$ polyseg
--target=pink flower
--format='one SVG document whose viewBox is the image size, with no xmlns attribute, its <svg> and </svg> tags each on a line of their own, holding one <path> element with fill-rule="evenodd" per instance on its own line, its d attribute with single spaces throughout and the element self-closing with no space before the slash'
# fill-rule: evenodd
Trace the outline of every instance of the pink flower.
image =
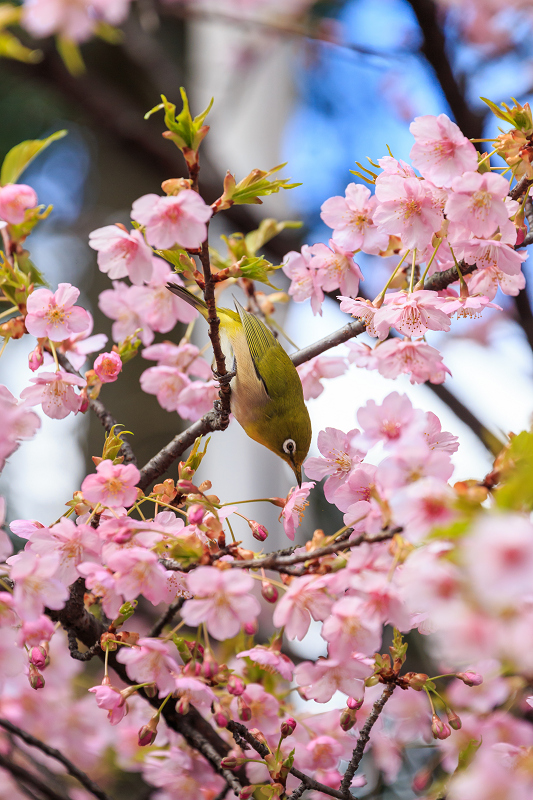
<svg viewBox="0 0 533 800">
<path fill-rule="evenodd" d="M 168 366 L 177 368 L 180 372 L 193 375 L 208 380 L 212 377 L 211 367 L 205 359 L 201 357 L 200 350 L 189 342 L 183 341 L 178 345 L 166 341 L 164 342 L 146 347 L 142 352 L 142 357 L 149 360 L 153 360 L 157 361 L 159 366 Z"/>
<path fill-rule="evenodd" d="M 351 697 L 362 697 L 364 690 L 364 679 L 372 674 L 374 668 L 360 658 L 351 657 L 347 659 L 326 659 L 320 658 L 316 663 L 308 662 L 303 662 L 296 666 L 294 676 L 296 681 L 301 688 L 303 694 L 306 699 L 313 699 L 321 703 L 328 702 L 336 691 L 340 691 Z"/>
<path fill-rule="evenodd" d="M 266 692 L 264 688 L 260 684 L 254 683 L 249 683 L 241 697 L 243 702 L 247 705 L 251 712 L 251 718 L 245 721 L 247 728 L 257 728 L 266 735 L 278 733 L 280 724 L 279 711 L 280 706 L 278 700 L 270 693 Z M 237 715 L 238 701 L 236 697 L 232 703 L 235 717 Z"/>
<path fill-rule="evenodd" d="M 434 477 L 426 477 L 393 494 L 389 500 L 393 513 L 395 523 L 404 527 L 404 537 L 415 544 L 422 539 L 436 526 L 445 526 L 451 523 L 456 516 L 456 512 L 453 507 L 456 497 L 454 492 L 448 484 Z"/>
<path fill-rule="evenodd" d="M 26 208 L 34 208 L 37 204 L 38 200 L 36 192 L 29 186 L 22 184 L 8 184 L 0 188 L 0 219 L 10 224 L 18 225 L 24 221 Z"/>
<path fill-rule="evenodd" d="M 202 681 L 182 674 L 174 678 L 174 691 L 178 694 L 180 698 L 197 705 L 202 704 L 210 706 L 217 699 L 212 689 Z M 168 693 L 165 691 L 161 696 Z"/>
<path fill-rule="evenodd" d="M 120 608 L 124 601 L 124 598 L 116 590 L 115 580 L 111 571 L 94 562 L 85 562 L 78 565 L 77 569 L 80 575 L 86 578 L 86 584 L 91 593 L 102 599 L 102 605 L 104 612 L 111 620 L 118 616 Z"/>
<path fill-rule="evenodd" d="M 131 287 L 122 282 L 114 281 L 112 289 L 106 290 L 100 293 L 98 304 L 101 311 L 109 318 L 115 320 L 112 326 L 113 341 L 119 342 L 139 330 L 139 336 L 143 344 L 147 345 L 153 341 L 154 335 L 153 331 L 146 321 L 140 318 L 139 300 L 136 290 L 142 291 L 141 287 Z"/>
<path fill-rule="evenodd" d="M 175 690 L 175 680 L 180 670 L 179 665 L 171 655 L 170 645 L 158 639 L 148 638 L 140 638 L 136 646 L 129 648 L 120 648 L 116 660 L 125 665 L 128 676 L 131 680 L 140 683 L 156 683 L 161 697 Z"/>
<path fill-rule="evenodd" d="M 96 466 L 97 474 L 87 475 L 82 484 L 81 489 L 85 499 L 93 505 L 99 503 L 110 508 L 129 507 L 134 503 L 137 496 L 137 490 L 136 485 L 140 477 L 139 471 L 134 464 L 113 464 L 111 460 L 105 459 Z"/>
<path fill-rule="evenodd" d="M 24 551 L 8 558 L 7 562 L 11 567 L 11 577 L 15 584 L 13 595 L 15 609 L 22 620 L 34 620 L 39 618 L 43 612 L 45 606 L 57 610 L 63 608 L 69 595 L 68 588 L 55 577 L 59 565 L 60 557 L 56 554 L 42 556 L 28 551 Z"/>
<path fill-rule="evenodd" d="M 153 272 L 152 277 L 147 286 L 141 287 L 132 287 L 130 303 L 142 320 L 143 326 L 157 332 L 165 333 L 173 329 L 177 322 L 189 323 L 198 316 L 198 312 L 186 302 L 167 290 L 166 285 L 169 280 L 180 285 L 182 280 L 171 269 L 168 263 L 159 258 L 152 258 Z"/>
<path fill-rule="evenodd" d="M 303 639 L 307 632 L 312 618 L 316 620 L 325 620 L 330 612 L 333 601 L 326 591 L 327 583 L 324 578 L 312 575 L 294 578 L 288 589 L 278 602 L 274 611 L 273 620 L 275 627 L 285 627 L 285 633 L 288 639 Z"/>
<path fill-rule="evenodd" d="M 6 460 L 18 447 L 21 440 L 27 440 L 33 437 L 41 424 L 39 417 L 33 412 L 21 405 L 5 386 L 0 385 L 0 418 L 3 422 L 0 426 L 0 472 L 3 468 Z"/>
<path fill-rule="evenodd" d="M 108 338 L 105 334 L 98 334 L 91 336 L 94 324 L 92 315 L 88 311 L 89 325 L 85 330 L 68 338 L 63 340 L 59 346 L 59 350 L 66 355 L 71 364 L 76 370 L 80 370 L 86 360 L 87 355 L 101 349 L 106 345 Z M 45 360 L 48 355 L 45 354 Z"/>
<path fill-rule="evenodd" d="M 337 196 L 328 199 L 321 205 L 321 218 L 329 227 L 334 229 L 333 241 L 342 247 L 352 252 L 360 250 L 370 254 L 377 254 L 387 248 L 389 239 L 388 235 L 378 230 L 373 221 L 373 213 L 377 204 L 376 198 L 371 196 L 370 189 L 360 184 L 350 183 L 345 190 L 345 198 Z"/>
<path fill-rule="evenodd" d="M 126 601 L 134 600 L 139 594 L 143 594 L 154 606 L 167 599 L 167 574 L 165 569 L 159 564 L 157 554 L 142 547 L 133 546 L 117 550 L 107 557 L 107 565 L 114 573 L 116 591 L 124 596 Z"/>
<path fill-rule="evenodd" d="M 294 540 L 295 532 L 296 528 L 301 524 L 305 511 L 305 509 L 308 504 L 307 498 L 311 490 L 315 484 L 314 482 L 304 482 L 299 488 L 293 487 L 289 493 L 284 507 L 280 515 L 279 519 L 283 519 L 284 530 L 290 540 Z"/>
<path fill-rule="evenodd" d="M 78 42 L 86 41 L 91 35 L 98 20 L 102 19 L 112 25 L 118 25 L 126 18 L 131 0 L 92 0 L 92 2 L 77 2 L 73 4 L 71 0 L 25 0 L 22 22 L 25 28 L 36 38 L 44 38 L 54 34 L 59 34 L 68 39 Z"/>
<path fill-rule="evenodd" d="M 219 391 L 219 387 L 216 381 L 202 382 L 204 381 L 192 381 L 182 390 L 178 398 L 177 411 L 182 418 L 194 421 L 198 420 L 212 409 L 214 403 L 218 396 Z"/>
<path fill-rule="evenodd" d="M 423 432 L 428 446 L 431 449 L 443 450 L 450 453 L 456 452 L 459 447 L 458 438 L 450 433 L 442 430 L 440 421 L 436 415 L 432 412 L 426 412 L 427 424 Z"/>
<path fill-rule="evenodd" d="M 314 315 L 322 314 L 321 307 L 324 300 L 324 296 L 317 271 L 314 266 L 310 246 L 303 245 L 301 252 L 291 251 L 285 255 L 282 267 L 283 271 L 291 280 L 291 284 L 289 288 L 289 295 L 293 297 L 296 302 L 303 302 L 311 297 L 311 307 Z"/>
<path fill-rule="evenodd" d="M 320 381 L 325 378 L 327 379 L 337 377 L 345 372 L 348 366 L 345 358 L 334 356 L 317 356 L 304 363 L 296 367 L 302 383 L 305 399 L 315 399 L 323 392 L 324 388 Z"/>
<path fill-rule="evenodd" d="M 440 299 L 440 309 L 450 316 L 456 314 L 457 318 L 465 317 L 466 318 L 479 318 L 483 309 L 487 307 L 495 308 L 499 310 L 504 310 L 499 306 L 490 302 L 488 297 L 480 295 L 457 296 L 449 295 Z"/>
<path fill-rule="evenodd" d="M 468 286 L 471 292 L 477 292 L 493 300 L 496 294 L 499 287 L 504 295 L 517 296 L 526 283 L 524 274 L 521 272 L 515 275 L 510 275 L 496 267 L 489 267 L 481 270 L 477 270 L 473 275 L 469 276 Z"/>
<path fill-rule="evenodd" d="M 212 209 L 204 201 L 198 193 L 191 190 L 183 190 L 176 196 L 169 196 L 163 197 L 153 194 L 144 195 L 133 203 L 131 217 L 146 228 L 146 238 L 149 244 L 158 249 L 168 249 L 176 245 L 189 249 L 199 248 L 207 236 L 207 230 L 206 223 L 212 215 Z"/>
<path fill-rule="evenodd" d="M 520 275 L 521 265 L 527 258 L 527 252 L 515 250 L 512 244 L 502 240 L 492 239 L 482 239 L 474 237 L 458 245 L 454 245 L 454 251 L 457 257 L 463 259 L 468 264 L 476 264 L 479 270 L 493 267 L 508 275 Z"/>
<path fill-rule="evenodd" d="M 503 176 L 490 172 L 482 174 L 472 171 L 454 179 L 452 183 L 452 188 L 445 206 L 445 212 L 448 219 L 459 223 L 478 237 L 490 237 L 499 226 L 503 226 L 509 218 L 509 211 L 504 201 L 509 191 L 509 183 Z"/>
<path fill-rule="evenodd" d="M 462 176 L 465 171 L 476 171 L 478 162 L 476 149 L 472 143 L 463 135 L 457 125 L 450 120 L 444 113 L 436 117 L 431 115 L 416 117 L 409 129 L 416 141 L 411 150 L 410 157 L 414 167 L 418 169 L 423 177 L 440 187 L 449 187 L 454 178 Z"/>
<path fill-rule="evenodd" d="M 83 387 L 87 384 L 81 377 L 68 373 L 60 369 L 55 373 L 43 372 L 29 380 L 36 385 L 25 388 L 21 393 L 21 397 L 25 405 L 33 406 L 40 404 L 44 413 L 54 419 L 63 419 L 71 413 L 77 414 L 81 406 L 82 398 L 74 391 L 74 386 Z"/>
<path fill-rule="evenodd" d="M 377 337 L 377 333 L 374 326 L 374 319 L 377 309 L 369 299 L 359 298 L 352 299 L 351 297 L 337 296 L 337 300 L 341 300 L 340 306 L 340 310 L 351 315 L 355 318 L 364 322 L 366 327 L 366 332 L 373 337 Z"/>
<path fill-rule="evenodd" d="M 329 476 L 324 485 L 324 494 L 328 502 L 332 502 L 333 493 L 340 487 L 356 464 L 360 462 L 366 452 L 366 448 L 357 448 L 357 429 L 345 433 L 335 428 L 327 428 L 318 434 L 318 448 L 324 458 L 309 457 L 306 461 L 304 467 L 308 477 L 320 480 L 326 476 Z"/>
<path fill-rule="evenodd" d="M 374 354 L 378 371 L 386 378 L 394 378 L 403 373 L 410 374 L 410 382 L 414 384 L 429 381 L 436 384 L 445 382 L 446 374 L 452 374 L 442 361 L 442 357 L 438 350 L 432 347 L 422 340 L 414 341 L 395 339 L 391 339 L 384 342 L 374 349 Z"/>
<path fill-rule="evenodd" d="M 156 366 L 149 368 L 142 373 L 140 379 L 140 384 L 143 391 L 156 396 L 161 407 L 168 411 L 176 411 L 178 408 L 180 395 L 183 389 L 189 385 L 190 381 L 188 377 L 176 367 L 168 366 Z"/>
<path fill-rule="evenodd" d="M 306 749 L 310 767 L 314 770 L 332 770 L 336 768 L 343 753 L 343 747 L 337 740 L 330 736 L 323 735 L 312 739 L 307 745 Z M 338 789 L 338 786 L 333 787 Z"/>
<path fill-rule="evenodd" d="M 60 562 L 55 576 L 65 585 L 69 585 L 77 579 L 79 574 L 76 568 L 81 562 L 98 556 L 101 548 L 100 539 L 95 530 L 90 526 L 82 524 L 77 525 L 70 519 L 62 518 L 59 522 L 49 528 L 36 529 L 30 536 L 26 549 L 43 556 L 54 553 L 60 555 Z"/>
<path fill-rule="evenodd" d="M 381 646 L 382 636 L 382 626 L 380 620 L 375 616 L 370 616 L 362 598 L 345 596 L 333 605 L 330 616 L 326 619 L 323 625 L 321 635 L 329 644 L 328 652 L 333 658 L 341 660 L 347 659 L 355 652 L 371 655 Z"/>
<path fill-rule="evenodd" d="M 414 178 L 403 179 L 399 177 L 389 177 L 387 182 L 376 183 L 376 196 L 379 200 L 379 204 L 374 213 L 374 220 L 381 232 L 400 236 L 403 246 L 411 249 L 424 250 L 431 241 L 433 234 L 439 231 L 443 222 L 443 214 L 439 204 L 434 195 L 433 191 L 424 182 Z"/>
<path fill-rule="evenodd" d="M 378 368 L 378 360 L 376 357 L 374 349 L 367 345 L 362 343 L 351 341 L 345 342 L 349 350 L 348 356 L 347 356 L 349 363 L 353 363 L 360 368 L 365 368 L 370 370 Z"/>
<path fill-rule="evenodd" d="M 128 710 L 126 702 L 120 691 L 109 685 L 99 685 L 89 689 L 88 691 L 95 694 L 96 701 L 99 708 L 102 708 L 108 711 L 108 719 L 112 725 L 118 724 L 126 714 Z"/>
<path fill-rule="evenodd" d="M 7 678 L 12 678 L 22 674 L 24 669 L 27 664 L 27 655 L 20 647 L 17 641 L 17 633 L 15 629 L 2 626 L 2 634 L 0 638 L 0 679 Z"/>
<path fill-rule="evenodd" d="M 374 400 L 369 400 L 366 405 L 360 408 L 357 413 L 357 418 L 362 430 L 364 443 L 370 446 L 381 440 L 387 445 L 406 444 L 414 434 L 422 431 L 426 421 L 424 413 L 413 408 L 412 403 L 406 395 L 401 395 L 397 392 L 392 392 L 384 399 L 382 404 L 378 405 Z"/>
<path fill-rule="evenodd" d="M 438 330 L 449 331 L 451 323 L 448 316 L 441 310 L 442 300 L 435 291 L 419 290 L 411 293 L 404 291 L 395 292 L 386 296 L 383 305 L 376 312 L 373 320 L 375 329 L 380 339 L 385 339 L 389 333 L 389 328 L 393 326 L 407 336 L 422 336 L 429 330 Z"/>
<path fill-rule="evenodd" d="M 265 669 L 279 673 L 284 680 L 291 681 L 293 676 L 294 664 L 289 657 L 272 647 L 267 647 L 258 645 L 250 649 L 243 651 L 237 654 L 237 658 L 250 658 L 253 662 L 258 664 Z"/>
<path fill-rule="evenodd" d="M 403 448 L 381 462 L 377 469 L 377 479 L 382 487 L 387 490 L 399 488 L 427 476 L 431 476 L 446 481 L 450 478 L 453 472 L 453 467 L 449 454 L 442 451 L 430 449 L 422 438 L 418 440 L 414 438 L 409 447 Z"/>
<path fill-rule="evenodd" d="M 68 283 L 60 283 L 55 294 L 44 288 L 37 289 L 30 294 L 27 301 L 27 307 L 28 313 L 25 320 L 26 327 L 29 332 L 38 338 L 47 337 L 55 342 L 62 341 L 77 333 L 85 331 L 89 328 L 91 320 L 88 313 L 85 309 L 74 305 L 80 293 L 77 288 Z"/>
<path fill-rule="evenodd" d="M 133 284 L 140 285 L 150 280 L 152 275 L 152 250 L 147 245 L 142 234 L 139 230 L 127 231 L 116 225 L 111 225 L 97 229 L 89 234 L 89 246 L 98 252 L 97 262 L 101 272 L 107 273 L 111 280 L 128 276 Z"/>
<path fill-rule="evenodd" d="M 333 502 L 341 511 L 347 511 L 348 507 L 361 501 L 365 501 L 369 502 L 375 489 L 375 482 L 376 466 L 365 463 L 360 463 L 355 465 L 345 481 L 338 488 L 334 493 Z"/>
<path fill-rule="evenodd" d="M 202 567 L 187 575 L 187 586 L 195 598 L 184 603 L 181 614 L 186 624 L 195 626 L 202 622 L 206 623 L 208 632 L 215 638 L 220 641 L 233 637 L 238 633 L 243 624 L 254 622 L 260 611 L 259 601 L 250 594 L 253 587 L 253 579 L 241 570 L 220 570 L 214 567 Z"/>
<path fill-rule="evenodd" d="M 98 356 L 95 361 L 93 367 L 96 374 L 102 383 L 108 383 L 116 381 L 122 369 L 122 361 L 118 353 L 112 351 L 108 353 L 103 353 Z"/>
<path fill-rule="evenodd" d="M 357 295 L 360 280 L 364 280 L 363 276 L 358 264 L 353 259 L 352 252 L 341 247 L 331 238 L 328 248 L 324 243 L 315 244 L 308 249 L 313 255 L 311 264 L 318 271 L 318 279 L 323 290 L 331 291 L 340 287 L 341 293 L 352 296 Z"/>
</svg>

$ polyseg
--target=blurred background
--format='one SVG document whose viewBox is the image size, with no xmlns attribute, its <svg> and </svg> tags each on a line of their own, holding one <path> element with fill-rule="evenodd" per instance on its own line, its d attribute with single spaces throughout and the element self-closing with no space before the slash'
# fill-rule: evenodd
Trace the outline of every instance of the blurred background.
<svg viewBox="0 0 533 800">
<path fill-rule="evenodd" d="M 116 222 L 128 223 L 132 201 L 148 192 L 159 193 L 162 180 L 186 175 L 184 161 L 175 146 L 161 138 L 163 115 L 142 119 L 163 93 L 179 106 L 179 86 L 186 87 L 194 115 L 215 99 L 208 121 L 212 128 L 201 149 L 200 187 L 208 203 L 220 195 L 224 173 L 229 169 L 239 180 L 254 168 L 268 169 L 287 160 L 282 175 L 302 184 L 299 188 L 268 198 L 262 206 L 240 206 L 218 216 L 212 228 L 214 247 L 217 234 L 252 231 L 265 216 L 303 221 L 303 228 L 284 232 L 270 243 L 265 255 L 278 265 L 287 251 L 330 238 L 320 218 L 320 205 L 331 195 L 343 194 L 356 162 L 386 156 L 388 144 L 396 158 L 407 159 L 413 142 L 408 127 L 416 115 L 447 113 L 470 138 L 482 138 L 497 134 L 496 122 L 479 97 L 486 96 L 495 101 L 528 100 L 533 88 L 532 2 L 433 2 L 429 0 L 225 0 L 216 3 L 143 0 L 122 3 L 120 25 L 112 28 L 98 18 L 100 3 L 82 3 L 92 23 L 69 50 L 69 14 L 81 6 L 78 0 L 57 0 L 54 26 L 37 30 L 24 19 L 0 32 L 0 52 L 11 52 L 4 35 L 13 36 L 29 50 L 0 59 L 0 159 L 16 143 L 67 127 L 69 135 L 42 154 L 22 177 L 37 191 L 40 203 L 54 204 L 54 211 L 27 242 L 33 259 L 54 289 L 59 281 L 69 281 L 82 289 L 82 302 L 95 317 L 95 331 L 110 334 L 111 322 L 98 310 L 98 294 L 111 286 L 87 243 L 90 230 Z M 428 341 L 440 349 L 453 375 L 443 387 L 411 386 L 406 376 L 394 381 L 352 366 L 344 376 L 327 383 L 320 397 L 308 403 L 314 430 L 313 455 L 319 430 L 328 425 L 348 430 L 356 426 L 356 410 L 370 398 L 380 401 L 393 390 L 407 393 L 418 408 L 436 412 L 445 428 L 460 437 L 455 479 L 483 476 L 492 466 L 482 429 L 499 436 L 528 427 L 533 404 L 532 377 L 533 314 L 525 290 L 517 297 L 497 297 L 504 309 L 477 322 L 455 321 L 450 335 L 429 334 Z M 9 498 L 8 517 L 35 518 L 48 525 L 57 518 L 102 449 L 104 430 L 91 413 L 56 422 L 44 416 L 41 432 L 11 457 L 0 481 L 0 492 Z M 293 478 L 278 458 L 249 440 L 234 421 L 227 432 L 213 435 L 199 478 L 209 478 L 222 501 L 288 493 Z M 128 364 L 118 383 L 105 386 L 100 399 L 130 432 L 140 467 L 187 424 L 139 389 L 139 374 L 151 364 L 139 356 Z M 348 322 L 335 301 L 327 298 L 322 317 L 313 317 L 309 304 L 282 306 L 280 322 L 296 345 L 303 347 Z M 0 361 L 0 380 L 17 395 L 28 383 L 29 336 L 10 344 Z M 359 254 L 364 293 L 372 298 L 381 289 L 393 265 L 387 260 Z M 339 527 L 336 510 L 316 500 L 301 537 L 319 526 L 331 531 Z M 262 505 L 249 511 L 271 530 L 268 550 L 285 544 L 275 511 Z M 179 342 L 185 329 L 155 337 Z M 208 338 L 200 324 L 194 330 L 200 347 Z M 24 13 L 39 5 L 46 11 L 46 0 L 25 3 Z M 273 282 L 284 290 L 289 284 L 280 271 Z M 251 543 L 245 524 L 238 535 Z M 232 304 L 229 291 L 222 304 Z"/>
</svg>

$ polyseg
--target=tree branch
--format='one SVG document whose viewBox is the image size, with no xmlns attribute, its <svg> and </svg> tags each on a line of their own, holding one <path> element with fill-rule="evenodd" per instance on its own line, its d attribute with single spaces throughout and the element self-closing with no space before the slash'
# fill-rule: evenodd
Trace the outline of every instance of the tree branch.
<svg viewBox="0 0 533 800">
<path fill-rule="evenodd" d="M 0 768 L 4 769 L 8 772 L 18 781 L 33 788 L 48 800 L 66 800 L 66 795 L 61 795 L 56 792 L 37 776 L 30 772 L 26 769 L 9 758 L 0 753 Z"/>
<path fill-rule="evenodd" d="M 166 625 L 170 624 L 176 614 L 181 608 L 184 602 L 184 598 L 180 597 L 179 599 L 169 605 L 168 609 L 164 612 L 154 625 L 148 634 L 147 633 L 148 638 L 158 638 Z"/>
<path fill-rule="evenodd" d="M 66 769 L 69 774 L 75 778 L 91 793 L 100 800 L 110 800 L 109 796 L 96 784 L 92 780 L 88 775 L 77 767 L 58 750 L 48 745 L 24 730 L 20 728 L 7 719 L 0 718 L 0 726 L 11 733 L 15 735 L 27 744 L 40 750 L 47 755 L 61 763 Z"/>
<path fill-rule="evenodd" d="M 353 752 L 352 757 L 343 778 L 341 785 L 341 792 L 345 797 L 350 796 L 350 785 L 362 759 L 365 747 L 369 740 L 371 730 L 378 719 L 382 711 L 384 706 L 392 694 L 395 688 L 395 684 L 391 683 L 386 686 L 380 698 L 374 704 L 371 712 L 362 728 L 355 748 Z"/>
</svg>

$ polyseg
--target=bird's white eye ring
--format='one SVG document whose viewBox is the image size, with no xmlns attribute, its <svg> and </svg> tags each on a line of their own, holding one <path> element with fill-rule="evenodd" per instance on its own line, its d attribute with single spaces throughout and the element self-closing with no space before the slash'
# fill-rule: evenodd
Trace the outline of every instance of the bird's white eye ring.
<svg viewBox="0 0 533 800">
<path fill-rule="evenodd" d="M 296 444 L 293 439 L 288 438 L 290 439 L 285 440 L 283 444 L 283 451 L 288 454 L 291 455 L 296 451 Z"/>
</svg>

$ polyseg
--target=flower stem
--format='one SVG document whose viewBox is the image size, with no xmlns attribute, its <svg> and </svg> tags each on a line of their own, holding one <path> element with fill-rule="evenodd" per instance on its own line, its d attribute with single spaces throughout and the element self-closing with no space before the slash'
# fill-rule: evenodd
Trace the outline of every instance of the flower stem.
<svg viewBox="0 0 533 800">
<path fill-rule="evenodd" d="M 415 264 L 416 266 L 416 253 L 417 251 L 415 247 L 413 251 L 411 271 L 409 293 L 412 293 L 414 288 Z"/>
<path fill-rule="evenodd" d="M 60 370 L 56 349 L 54 344 L 52 340 L 49 339 L 49 342 L 56 368 L 56 372 Z"/>
<path fill-rule="evenodd" d="M 387 290 L 394 279 L 397 273 L 411 251 L 407 250 L 395 269 L 384 287 L 377 297 L 375 298 L 374 303 L 380 298 L 383 298 Z"/>
<path fill-rule="evenodd" d="M 433 253 L 428 262 L 425 270 L 422 277 L 417 284 L 417 288 L 423 288 L 424 283 L 428 273 L 429 269 L 431 266 L 439 248 L 443 241 L 443 239 L 439 239 L 438 243 L 435 248 Z"/>
</svg>

